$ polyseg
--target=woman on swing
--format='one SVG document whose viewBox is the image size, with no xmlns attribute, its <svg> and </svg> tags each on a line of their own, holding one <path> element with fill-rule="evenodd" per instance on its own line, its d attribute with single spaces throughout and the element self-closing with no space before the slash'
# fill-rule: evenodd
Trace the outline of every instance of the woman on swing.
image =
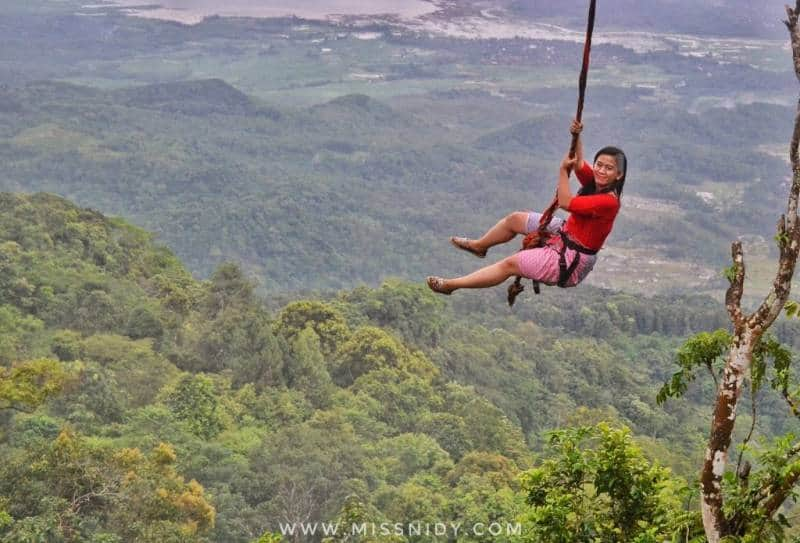
<svg viewBox="0 0 800 543">
<path fill-rule="evenodd" d="M 584 161 L 582 144 L 579 135 L 583 127 L 578 121 L 573 121 L 570 131 L 578 137 L 575 158 L 564 157 L 560 167 L 557 195 L 558 207 L 570 213 L 567 219 L 552 218 L 547 230 L 555 234 L 544 246 L 520 251 L 498 262 L 461 277 L 450 279 L 434 276 L 427 277 L 427 284 L 433 291 L 448 295 L 459 288 L 486 288 L 501 284 L 511 276 L 522 276 L 544 284 L 571 287 L 581 282 L 593 268 L 597 253 L 610 233 L 618 211 L 625 180 L 627 161 L 623 151 L 615 147 L 605 147 L 596 154 L 593 166 Z M 451 244 L 484 259 L 489 248 L 510 241 L 518 234 L 527 234 L 538 229 L 541 213 L 518 211 L 507 215 L 478 239 L 451 237 Z M 570 171 L 574 171 L 582 187 L 576 195 L 572 194 L 569 183 Z"/>
</svg>

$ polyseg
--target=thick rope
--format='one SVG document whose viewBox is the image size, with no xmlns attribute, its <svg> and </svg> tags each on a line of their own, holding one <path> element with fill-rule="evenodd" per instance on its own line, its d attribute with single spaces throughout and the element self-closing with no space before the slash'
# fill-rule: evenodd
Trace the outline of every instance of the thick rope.
<svg viewBox="0 0 800 543">
<path fill-rule="evenodd" d="M 581 123 L 589 68 L 592 38 L 595 20 L 596 6 L 596 0 L 590 0 L 582 66 L 579 78 L 579 90 L 577 108 L 575 119 Z M 538 229 L 525 237 L 522 250 L 544 246 L 551 234 L 547 229 L 558 206 L 558 198 L 557 193 L 540 218 Z M 517 295 L 524 290 L 521 276 L 517 276 L 514 282 L 508 288 L 508 306 L 513 306 Z M 573 133 L 569 153 L 569 158 L 574 158 L 576 153 L 579 134 Z M 538 282 L 534 281 L 534 290 L 538 295 L 539 291 Z"/>
</svg>

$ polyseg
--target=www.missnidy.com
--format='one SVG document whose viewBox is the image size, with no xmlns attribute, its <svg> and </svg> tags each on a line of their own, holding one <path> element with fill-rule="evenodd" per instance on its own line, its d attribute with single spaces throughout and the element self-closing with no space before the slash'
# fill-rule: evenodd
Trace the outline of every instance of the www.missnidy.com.
<svg viewBox="0 0 800 543">
<path fill-rule="evenodd" d="M 471 524 L 446 522 L 374 523 L 367 522 L 347 524 L 345 523 L 319 522 L 311 523 L 279 523 L 280 533 L 284 536 L 292 536 L 299 535 L 312 536 L 316 535 L 331 536 L 347 534 L 354 536 L 386 537 L 391 536 L 426 536 L 437 537 L 467 535 L 481 536 L 522 535 L 522 527 L 520 523 L 485 523 L 479 522 Z"/>
</svg>

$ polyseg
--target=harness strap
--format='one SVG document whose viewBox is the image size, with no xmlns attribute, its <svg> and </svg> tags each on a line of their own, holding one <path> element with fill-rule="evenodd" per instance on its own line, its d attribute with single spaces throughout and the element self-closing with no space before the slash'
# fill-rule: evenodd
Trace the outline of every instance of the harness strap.
<svg viewBox="0 0 800 543">
<path fill-rule="evenodd" d="M 597 254 L 598 250 L 593 250 L 586 248 L 570 239 L 562 229 L 559 232 L 562 243 L 559 253 L 559 276 L 557 286 L 566 289 L 567 283 L 579 264 L 583 254 L 592 255 Z M 569 267 L 566 262 L 566 252 L 568 248 L 577 251 Z"/>
<path fill-rule="evenodd" d="M 600 251 L 586 248 L 573 240 L 562 230 L 558 230 L 558 234 L 562 243 L 559 252 L 559 277 L 556 285 L 562 288 L 566 288 L 566 284 L 576 269 L 580 262 L 582 255 L 595 255 Z M 566 249 L 571 249 L 577 252 L 571 264 L 567 265 L 566 260 Z M 532 280 L 533 289 L 536 294 L 540 294 L 540 284 L 537 280 Z M 541 245 L 550 244 L 559 238 L 552 237 Z M 516 289 L 521 287 L 519 276 L 514 284 Z M 511 286 L 508 293 L 511 294 Z"/>
<path fill-rule="evenodd" d="M 576 253 L 572 262 L 567 267 L 566 260 L 566 246 L 563 246 L 559 255 L 559 269 L 560 271 L 557 286 L 561 288 L 566 288 L 567 282 L 579 264 L 581 257 L 581 253 Z"/>
<path fill-rule="evenodd" d="M 559 233 L 563 242 L 565 247 L 572 249 L 582 254 L 591 255 L 595 255 L 600 251 L 597 249 L 590 249 L 578 243 L 568 236 L 565 232 L 560 230 Z"/>
</svg>

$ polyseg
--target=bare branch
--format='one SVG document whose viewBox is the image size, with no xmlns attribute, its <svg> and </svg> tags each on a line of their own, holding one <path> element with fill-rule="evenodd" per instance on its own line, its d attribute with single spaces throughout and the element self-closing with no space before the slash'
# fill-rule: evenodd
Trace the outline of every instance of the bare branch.
<svg viewBox="0 0 800 543">
<path fill-rule="evenodd" d="M 784 388 L 781 392 L 789 407 L 795 417 L 800 417 L 800 407 L 791 397 L 786 388 Z"/>
<path fill-rule="evenodd" d="M 741 309 L 741 300 L 743 294 L 745 271 L 743 251 L 741 242 L 737 241 L 732 244 L 731 249 L 731 253 L 733 264 L 733 277 L 731 278 L 730 285 L 726 293 L 725 301 L 728 312 L 735 327 L 741 327 L 744 322 Z"/>
<path fill-rule="evenodd" d="M 775 493 L 772 492 L 774 486 L 771 481 L 766 481 L 754 496 L 754 503 L 759 503 Z M 787 452 L 784 457 L 784 461 L 787 463 L 800 453 L 800 442 L 796 442 Z"/>
<path fill-rule="evenodd" d="M 768 496 L 766 501 L 763 506 L 764 512 L 767 518 L 771 517 L 787 499 L 793 488 L 800 478 L 800 466 L 794 466 L 789 472 L 785 474 L 783 482 Z"/>
<path fill-rule="evenodd" d="M 786 7 L 787 19 L 784 23 L 785 23 L 790 34 L 791 40 L 795 72 L 800 79 L 800 28 L 798 28 L 798 14 L 800 14 L 800 1 L 797 1 L 794 9 L 787 5 Z"/>
<path fill-rule="evenodd" d="M 116 486 L 112 487 L 108 485 L 104 485 L 102 488 L 96 491 L 91 491 L 80 496 L 73 495 L 73 500 L 71 501 L 70 508 L 73 512 L 78 513 L 83 506 L 91 502 L 96 498 L 117 497 L 121 496 L 120 492 L 116 492 Z"/>
<path fill-rule="evenodd" d="M 711 362 L 709 362 L 706 366 L 711 376 L 715 386 L 715 388 L 719 388 L 719 383 L 718 379 Z"/>
<path fill-rule="evenodd" d="M 797 219 L 797 188 L 800 187 L 800 183 L 794 182 L 789 197 L 789 212 L 788 219 L 782 215 L 778 223 L 776 237 L 778 241 L 780 252 L 778 267 L 772 289 L 757 310 L 747 318 L 747 325 L 754 329 L 759 336 L 768 328 L 781 313 L 790 294 L 791 282 L 797 261 L 799 244 L 797 239 L 800 232 Z M 800 110 L 795 120 L 796 131 L 800 128 Z M 797 178 L 800 172 L 795 172 L 794 177 Z"/>
</svg>

